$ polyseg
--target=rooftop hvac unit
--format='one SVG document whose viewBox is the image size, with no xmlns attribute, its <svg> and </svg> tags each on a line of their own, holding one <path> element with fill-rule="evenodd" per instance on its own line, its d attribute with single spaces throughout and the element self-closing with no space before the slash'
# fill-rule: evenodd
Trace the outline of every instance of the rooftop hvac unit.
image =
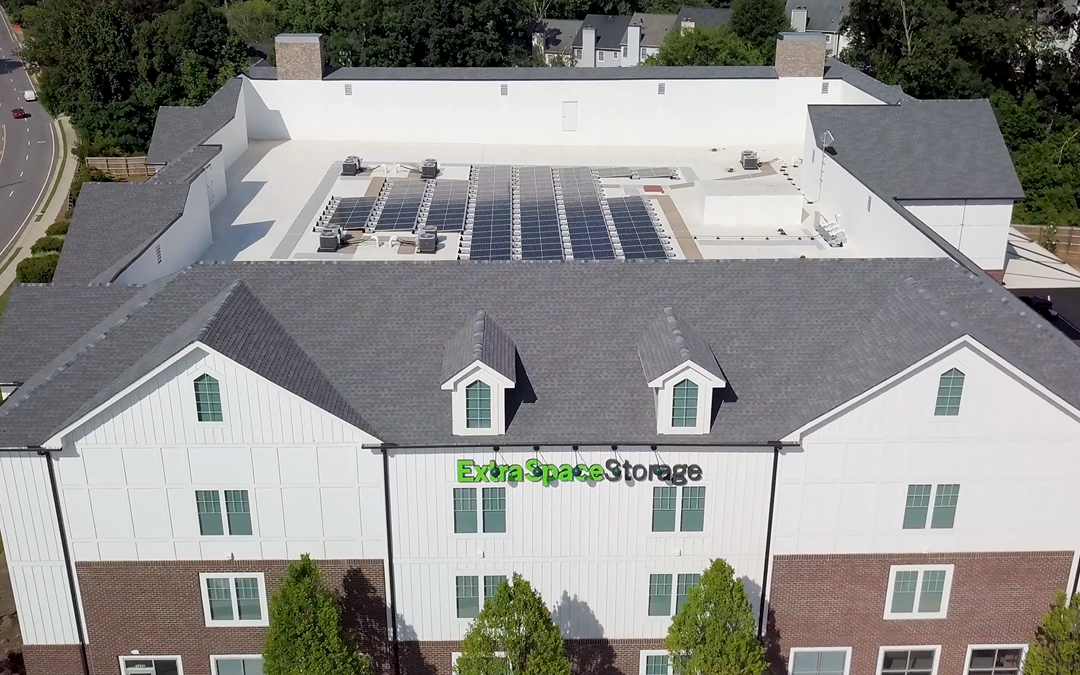
<svg viewBox="0 0 1080 675">
<path fill-rule="evenodd" d="M 339 237 L 333 230 L 325 230 L 320 234 L 318 252 L 335 252 L 338 250 L 339 242 Z"/>
<path fill-rule="evenodd" d="M 437 178 L 438 172 L 438 165 L 436 159 L 432 158 L 428 158 L 423 161 L 421 165 L 421 179 L 433 179 Z"/>
<path fill-rule="evenodd" d="M 746 151 L 742 151 L 740 160 L 743 170 L 759 170 L 759 164 L 757 152 L 748 150 Z"/>
<path fill-rule="evenodd" d="M 433 232 L 426 229 L 417 236 L 417 251 L 420 253 L 427 253 L 432 254 L 436 252 L 437 248 L 437 235 Z"/>
<path fill-rule="evenodd" d="M 357 156 L 348 156 L 342 163 L 341 175 L 346 176 L 355 176 L 361 172 L 361 159 Z"/>
</svg>

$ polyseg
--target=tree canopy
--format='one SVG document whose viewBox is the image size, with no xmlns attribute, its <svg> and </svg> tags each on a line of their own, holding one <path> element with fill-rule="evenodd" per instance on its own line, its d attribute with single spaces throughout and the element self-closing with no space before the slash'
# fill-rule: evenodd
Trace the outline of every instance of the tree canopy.
<svg viewBox="0 0 1080 675">
<path fill-rule="evenodd" d="M 718 66 L 763 65 L 764 61 L 760 53 L 736 35 L 732 29 L 726 26 L 703 26 L 689 29 L 674 29 L 667 34 L 657 54 L 650 56 L 644 65 L 667 66 Z"/>
<path fill-rule="evenodd" d="M 766 61 L 771 64 L 774 58 L 776 41 L 779 33 L 791 30 L 791 26 L 784 0 L 734 0 L 732 4 L 731 26 L 735 34 L 765 57 Z"/>
<path fill-rule="evenodd" d="M 1035 640 L 1030 646 L 1024 664 L 1024 675 L 1073 675 L 1080 672 L 1080 594 L 1073 596 L 1068 603 L 1065 592 L 1059 592 L 1050 610 L 1044 615 L 1036 632 Z"/>
<path fill-rule="evenodd" d="M 722 559 L 718 559 L 701 575 L 699 585 L 691 589 L 685 603 L 675 616 L 669 629 L 666 644 L 678 671 L 686 675 L 711 675 L 718 672 L 727 675 L 763 675 L 767 670 L 764 647 L 756 635 L 756 625 L 743 584 L 736 578 L 730 565 Z"/>
<path fill-rule="evenodd" d="M 503 581 L 493 597 L 487 599 L 465 636 L 455 670 L 455 675 L 541 675 L 569 675 L 571 667 L 559 628 L 554 624 L 550 611 L 541 597 L 524 578 L 515 573 L 510 583 Z"/>
</svg>

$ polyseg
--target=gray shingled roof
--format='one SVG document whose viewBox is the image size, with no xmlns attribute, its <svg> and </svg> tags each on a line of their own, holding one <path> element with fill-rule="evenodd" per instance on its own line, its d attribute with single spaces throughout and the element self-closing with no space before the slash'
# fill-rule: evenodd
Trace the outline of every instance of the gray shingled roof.
<svg viewBox="0 0 1080 675">
<path fill-rule="evenodd" d="M 81 284 L 110 282 L 143 252 L 174 222 L 183 214 L 188 194 L 188 185 L 148 183 L 85 183 L 82 187 L 54 279 L 54 283 Z"/>
<path fill-rule="evenodd" d="M 703 7 L 682 7 L 677 15 L 675 25 L 680 27 L 684 20 L 690 20 L 694 22 L 696 26 L 724 26 L 729 24 L 731 19 L 731 9 L 728 7 L 721 8 Z"/>
<path fill-rule="evenodd" d="M 242 87 L 242 78 L 238 77 L 230 80 L 210 98 L 207 103 L 199 107 L 184 107 L 164 106 L 159 108 L 146 161 L 151 164 L 164 164 L 180 156 L 195 146 L 204 142 L 235 117 L 238 98 Z"/>
<path fill-rule="evenodd" d="M 659 47 L 664 39 L 674 26 L 676 17 L 674 14 L 662 14 L 637 12 L 631 18 L 631 23 L 636 23 L 642 27 L 642 35 L 640 45 L 644 47 Z M 625 32 L 621 44 L 627 44 Z"/>
<path fill-rule="evenodd" d="M 841 21 L 851 0 L 788 0 L 786 7 L 787 16 L 790 18 L 793 10 L 800 7 L 807 9 L 807 30 L 838 33 Z"/>
<path fill-rule="evenodd" d="M 647 381 L 651 381 L 688 362 L 692 362 L 721 379 L 724 375 L 709 344 L 694 331 L 687 322 L 678 320 L 672 308 L 666 307 L 649 325 L 641 335 L 637 345 L 638 354 Z"/>
<path fill-rule="evenodd" d="M 146 182 L 152 183 L 171 184 L 186 184 L 202 173 L 211 160 L 221 152 L 221 145 L 198 145 L 170 161 Z"/>
<path fill-rule="evenodd" d="M 585 17 L 579 30 L 575 36 L 572 46 L 579 49 L 582 45 L 582 31 L 587 27 L 592 26 L 596 31 L 596 40 L 595 45 L 596 49 L 614 51 L 619 51 L 624 40 L 627 28 L 632 17 L 608 15 L 590 14 Z"/>
<path fill-rule="evenodd" d="M 571 49 L 571 41 L 579 30 L 582 22 L 577 20 L 543 19 L 533 28 L 533 32 L 543 32 L 545 36 L 545 51 L 552 53 L 568 54 Z"/>
<path fill-rule="evenodd" d="M 112 328 L 86 336 L 42 369 L 0 411 L 0 447 L 23 447 L 43 442 L 99 393 L 148 370 L 166 342 L 172 350 L 190 333 L 177 330 L 241 279 L 349 406 L 359 412 L 383 440 L 403 444 L 476 444 L 476 440 L 451 436 L 450 395 L 440 389 L 445 344 L 467 318 L 483 307 L 515 340 L 526 383 L 519 380 L 507 434 L 490 440 L 508 443 L 676 443 L 681 441 L 769 442 L 780 438 L 967 333 L 1072 404 L 1080 407 L 1080 348 L 984 275 L 973 274 L 951 260 L 788 260 L 535 264 L 519 263 L 223 263 L 195 265 L 156 290 L 144 290 L 145 302 L 111 316 Z M 670 307 L 712 346 L 730 386 L 708 436 L 688 439 L 656 435 L 654 395 L 644 382 L 636 344 L 643 329 L 665 307 Z M 235 319 L 238 329 L 257 332 L 264 328 Z M 363 290 L 355 293 L 326 293 L 327 288 Z M 50 313 L 52 303 L 43 299 L 40 311 Z"/>
<path fill-rule="evenodd" d="M 388 80 L 425 81 L 442 81 L 446 80 L 506 82 L 517 81 L 588 80 L 687 80 L 710 79 L 777 79 L 776 70 L 770 66 L 715 66 L 601 68 L 528 68 L 518 67 L 496 68 L 425 68 L 417 67 L 395 68 L 339 68 L 328 73 L 323 80 L 340 81 Z M 251 67 L 246 73 L 249 78 L 259 80 L 276 79 L 276 67 Z"/>
<path fill-rule="evenodd" d="M 990 104 L 985 100 L 937 100 L 910 102 L 895 106 L 861 105 L 808 106 L 809 114 L 819 148 L 821 134 L 828 129 L 834 137 L 832 157 L 859 179 L 896 199 L 1022 199 L 1023 192 Z"/>
<path fill-rule="evenodd" d="M 479 310 L 473 317 L 469 319 L 446 345 L 443 360 L 442 381 L 445 382 L 476 361 L 480 362 L 511 380 L 515 380 L 516 362 L 516 347 L 511 337 L 483 310 Z"/>
<path fill-rule="evenodd" d="M 905 94 L 899 86 L 885 84 L 855 68 L 848 65 L 834 58 L 826 61 L 824 79 L 837 79 L 842 80 L 868 94 L 887 104 L 894 104 L 917 101 L 914 97 Z"/>
</svg>

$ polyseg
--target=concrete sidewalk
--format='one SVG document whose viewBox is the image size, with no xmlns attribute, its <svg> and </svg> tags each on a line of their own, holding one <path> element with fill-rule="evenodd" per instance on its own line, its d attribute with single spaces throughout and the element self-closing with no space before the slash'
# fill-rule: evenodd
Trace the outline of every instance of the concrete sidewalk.
<svg viewBox="0 0 1080 675">
<path fill-rule="evenodd" d="M 75 139 L 75 135 L 69 119 L 65 117 L 55 121 L 57 139 L 63 139 L 58 145 L 60 156 L 56 164 L 58 169 L 49 186 L 43 203 L 9 253 L 0 263 L 0 294 L 14 283 L 16 268 L 19 261 L 30 256 L 30 246 L 39 238 L 45 234 L 45 230 L 67 210 L 67 194 L 77 168 L 77 160 L 71 153 Z"/>
</svg>

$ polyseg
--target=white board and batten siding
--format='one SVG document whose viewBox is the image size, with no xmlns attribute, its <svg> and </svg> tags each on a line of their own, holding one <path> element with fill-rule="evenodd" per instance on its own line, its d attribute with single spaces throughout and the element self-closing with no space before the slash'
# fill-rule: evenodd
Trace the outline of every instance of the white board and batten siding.
<svg viewBox="0 0 1080 675">
<path fill-rule="evenodd" d="M 67 439 L 59 463 L 60 488 L 75 560 L 131 560 L 294 559 L 307 552 L 317 559 L 385 558 L 385 518 L 381 455 L 361 447 L 376 440 L 250 371 L 214 353 L 194 350 L 107 408 Z M 200 536 L 195 490 L 248 490 L 252 524 L 251 536 Z M 219 379 L 224 421 L 213 425 L 196 422 L 193 379 L 206 372 Z"/>
<path fill-rule="evenodd" d="M 779 467 L 773 549 L 777 554 L 894 553 L 1071 550 L 1077 547 L 1075 515 L 1080 509 L 1080 423 L 1003 368 L 993 358 L 964 347 L 917 371 L 804 437 L 803 451 L 783 454 Z M 960 484 L 954 527 L 947 529 L 902 529 L 907 490 L 911 484 Z M 939 377 L 953 367 L 965 374 L 959 416 L 934 416 Z"/>
<path fill-rule="evenodd" d="M 471 621 L 456 618 L 456 575 L 478 575 L 483 594 L 483 575 L 524 575 L 550 605 L 567 638 L 658 638 L 665 635 L 671 618 L 648 616 L 649 574 L 670 574 L 701 573 L 715 557 L 725 558 L 749 588 L 755 613 L 763 566 L 773 454 L 769 449 L 704 448 L 692 451 L 661 448 L 658 454 L 645 450 L 584 450 L 576 454 L 569 448 L 545 448 L 537 455 L 531 450 L 503 449 L 498 453 L 500 464 L 522 464 L 535 456 L 545 463 L 602 464 L 614 456 L 635 464 L 700 464 L 703 480 L 687 484 L 706 487 L 704 532 L 651 532 L 653 488 L 664 483 L 578 482 L 543 487 L 542 483 L 457 483 L 457 459 L 471 459 L 480 465 L 490 462 L 494 453 L 469 450 L 397 451 L 390 460 L 395 567 L 400 633 L 407 640 L 461 640 Z M 479 534 L 455 534 L 453 492 L 456 487 L 477 487 Z M 482 487 L 506 486 L 506 534 L 483 534 Z"/>
<path fill-rule="evenodd" d="M 0 510 L 0 527 L 19 620 L 23 643 L 37 645 L 60 644 L 74 644 L 78 642 L 71 596 L 48 475 L 47 459 L 32 452 L 0 454 L 0 482 L 3 492 L 3 506 Z"/>
</svg>

